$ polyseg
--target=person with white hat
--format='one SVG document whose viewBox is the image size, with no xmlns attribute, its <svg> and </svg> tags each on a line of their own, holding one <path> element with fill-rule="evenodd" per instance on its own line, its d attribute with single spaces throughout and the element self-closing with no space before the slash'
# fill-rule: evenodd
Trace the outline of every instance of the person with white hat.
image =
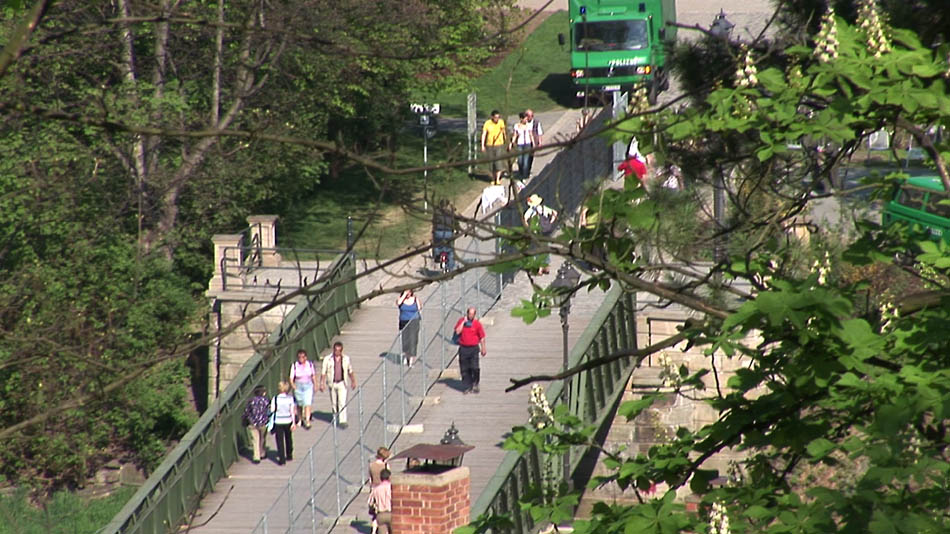
<svg viewBox="0 0 950 534">
<path fill-rule="evenodd" d="M 529 227 L 536 221 L 542 235 L 548 236 L 554 233 L 555 225 L 558 216 L 558 212 L 552 208 L 548 207 L 543 204 L 543 198 L 537 194 L 532 194 L 527 200 L 528 207 L 524 213 L 523 217 L 525 222 Z M 545 266 L 540 269 L 538 274 L 548 274 L 549 270 L 547 266 L 549 262 L 549 256 L 545 254 Z"/>
</svg>

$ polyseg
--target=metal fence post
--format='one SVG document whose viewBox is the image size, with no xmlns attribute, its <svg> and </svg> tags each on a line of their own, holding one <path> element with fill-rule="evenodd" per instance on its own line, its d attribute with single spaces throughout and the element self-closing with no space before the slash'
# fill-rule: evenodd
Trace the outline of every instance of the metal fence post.
<svg viewBox="0 0 950 534">
<path fill-rule="evenodd" d="M 364 430 L 363 418 L 364 414 L 364 408 L 362 394 L 362 387 L 357 389 L 358 411 L 358 419 L 359 433 L 358 444 L 360 451 L 360 466 L 366 465 L 365 453 Z M 361 484 L 365 484 L 366 481 L 365 477 L 366 473 L 361 468 L 360 472 Z"/>
<path fill-rule="evenodd" d="M 351 250 L 354 244 L 353 227 L 353 218 L 348 215 L 346 223 L 346 242 L 347 250 Z"/>
<path fill-rule="evenodd" d="M 289 524 L 292 531 L 295 524 L 294 514 L 293 507 L 293 494 L 292 479 L 287 483 L 288 495 L 288 514 Z"/>
<path fill-rule="evenodd" d="M 334 468 L 336 487 L 337 515 L 342 515 L 341 482 L 340 472 L 339 451 L 338 426 L 338 415 L 335 410 L 331 422 L 332 426 L 334 461 Z"/>
<path fill-rule="evenodd" d="M 400 360 L 399 368 L 400 370 L 400 375 L 398 387 L 400 394 L 401 425 L 401 428 L 405 427 L 406 423 L 406 405 L 407 401 L 406 396 L 406 371 L 405 367 Z"/>
<path fill-rule="evenodd" d="M 310 488 L 309 497 L 311 513 L 311 533 L 315 534 L 316 530 L 316 522 L 315 491 L 314 483 L 315 481 L 315 473 L 313 453 L 313 449 L 311 448 L 308 455 L 310 478 Z"/>
<path fill-rule="evenodd" d="M 445 358 L 446 346 L 445 327 L 447 316 L 445 290 L 445 285 L 441 280 L 439 283 L 439 287 L 441 299 L 441 322 L 440 326 L 441 350 L 441 370 L 445 370 L 446 366 Z"/>
<path fill-rule="evenodd" d="M 383 438 L 384 444 L 389 445 L 388 432 L 388 395 L 389 390 L 387 386 L 387 377 L 388 359 L 384 359 L 383 363 L 382 372 L 383 416 Z"/>
<path fill-rule="evenodd" d="M 496 273 L 497 281 L 497 291 L 495 295 L 495 300 L 501 297 L 504 282 L 503 275 L 500 271 L 499 273 Z M 494 252 L 496 257 L 501 255 L 502 251 L 502 244 L 500 236 L 494 239 Z M 494 224 L 497 231 L 501 226 L 501 216 L 502 210 L 499 210 L 494 217 Z"/>
<path fill-rule="evenodd" d="M 423 341 L 423 346 L 422 351 L 418 351 L 418 345 L 417 343 L 418 361 L 421 368 L 423 388 L 423 396 L 428 386 L 428 374 L 425 355 L 426 351 L 426 339 L 424 321 L 420 316 L 419 323 L 419 336 Z"/>
</svg>

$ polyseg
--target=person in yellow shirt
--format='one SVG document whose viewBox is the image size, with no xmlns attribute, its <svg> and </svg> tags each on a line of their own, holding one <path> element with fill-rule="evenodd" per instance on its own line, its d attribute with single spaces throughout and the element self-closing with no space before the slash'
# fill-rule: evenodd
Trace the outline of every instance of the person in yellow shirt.
<svg viewBox="0 0 950 534">
<path fill-rule="evenodd" d="M 481 140 L 481 147 L 483 152 L 492 160 L 490 164 L 492 176 L 492 185 L 501 185 L 501 176 L 504 165 L 505 167 L 504 154 L 505 148 L 507 144 L 507 133 L 505 121 L 501 119 L 499 111 L 493 110 L 490 115 L 490 119 L 484 123 Z"/>
</svg>

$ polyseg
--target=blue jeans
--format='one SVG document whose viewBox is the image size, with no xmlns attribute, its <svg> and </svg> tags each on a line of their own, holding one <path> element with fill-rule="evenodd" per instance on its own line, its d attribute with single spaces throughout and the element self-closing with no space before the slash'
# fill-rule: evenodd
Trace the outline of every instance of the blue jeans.
<svg viewBox="0 0 950 534">
<path fill-rule="evenodd" d="M 519 174 L 523 180 L 527 180 L 529 178 L 531 167 L 532 153 L 521 153 L 518 157 Z M 519 145 L 516 146 L 519 152 L 531 149 L 532 145 L 531 144 Z"/>
</svg>

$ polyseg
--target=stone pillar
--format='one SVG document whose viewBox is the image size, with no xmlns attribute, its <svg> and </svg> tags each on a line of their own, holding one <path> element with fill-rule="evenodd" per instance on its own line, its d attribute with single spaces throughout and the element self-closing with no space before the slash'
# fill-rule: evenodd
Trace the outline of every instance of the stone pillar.
<svg viewBox="0 0 950 534">
<path fill-rule="evenodd" d="M 209 283 L 209 292 L 224 290 L 229 283 L 239 281 L 239 268 L 241 264 L 241 258 L 242 234 L 217 234 L 212 237 L 214 248 L 214 274 Z M 222 265 L 224 265 L 227 272 L 222 272 Z"/>
<path fill-rule="evenodd" d="M 466 467 L 457 467 L 441 473 L 415 472 L 409 471 L 392 474 L 393 531 L 402 534 L 451 534 L 455 528 L 466 525 L 470 522 L 470 470 Z"/>
<path fill-rule="evenodd" d="M 250 230 L 251 242 L 247 245 L 252 246 L 255 242 L 259 244 L 260 248 L 260 265 L 266 267 L 278 266 L 281 259 L 276 249 L 277 245 L 276 240 L 276 224 L 279 217 L 275 215 L 254 215 L 247 218 Z"/>
</svg>

